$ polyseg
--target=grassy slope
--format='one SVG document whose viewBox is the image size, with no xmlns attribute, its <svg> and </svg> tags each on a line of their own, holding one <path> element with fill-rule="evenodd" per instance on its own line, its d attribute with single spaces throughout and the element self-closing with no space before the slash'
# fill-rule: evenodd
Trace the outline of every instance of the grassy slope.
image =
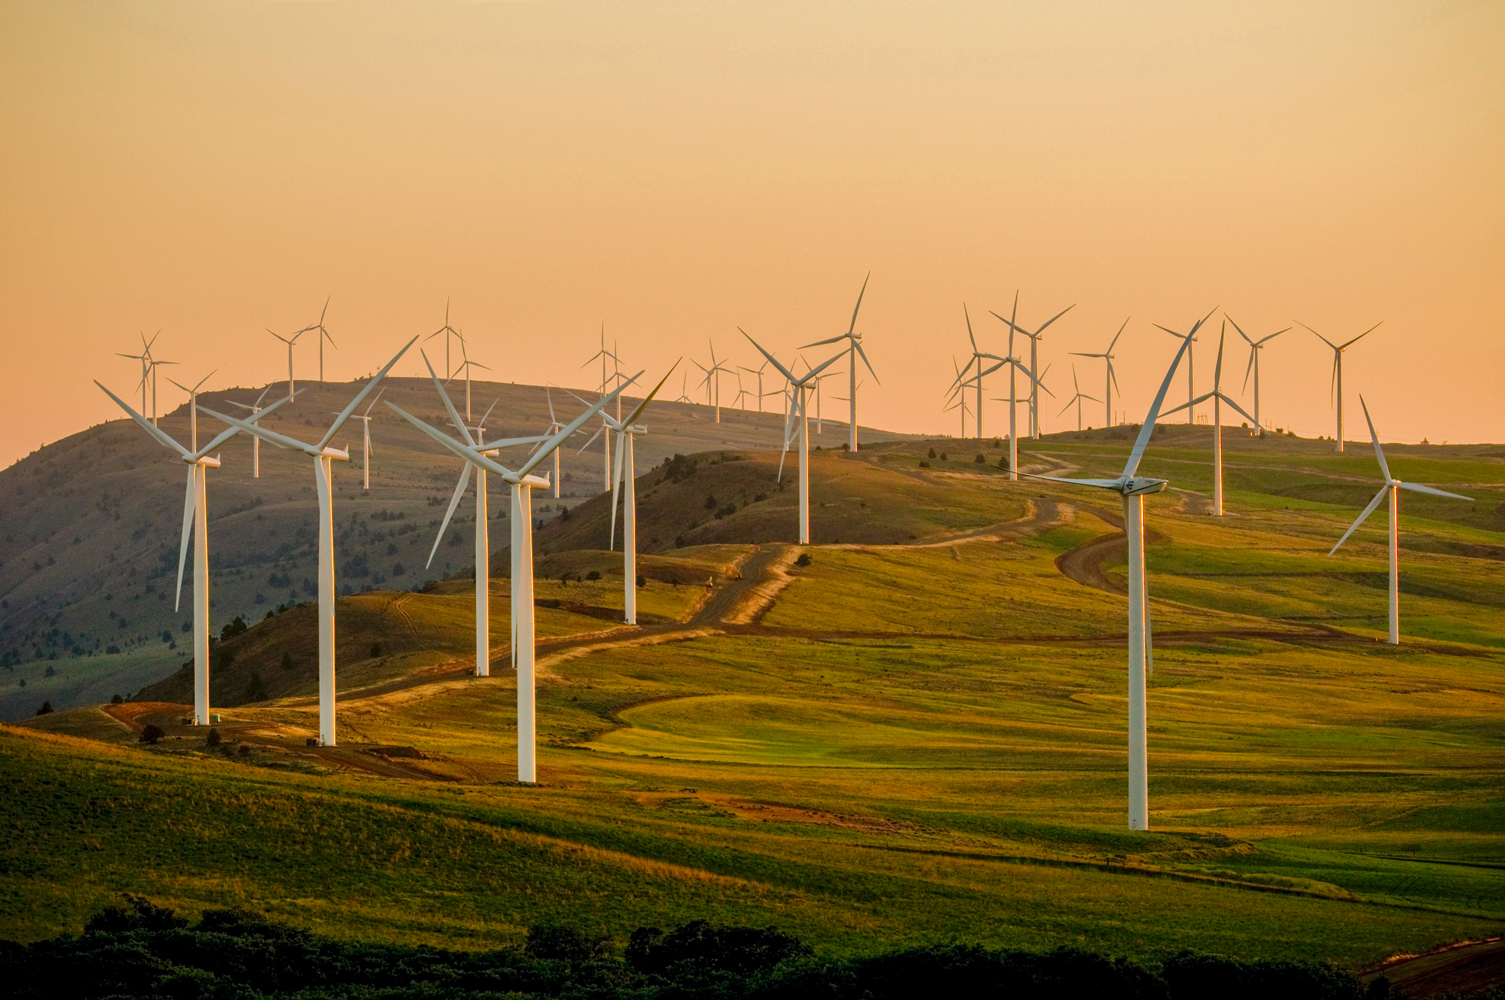
<svg viewBox="0 0 1505 1000">
<path fill-rule="evenodd" d="M 241 901 L 342 936 L 480 943 L 512 938 L 530 922 L 564 918 L 612 933 L 692 917 L 782 924 L 833 950 L 951 937 L 1035 947 L 1072 943 L 1135 954 L 1188 947 L 1238 955 L 1325 957 L 1351 964 L 1498 930 L 1505 918 L 1505 678 L 1499 640 L 1505 578 L 1499 561 L 1447 553 L 1448 545 L 1501 543 L 1479 510 L 1406 521 L 1406 582 L 1404 629 L 1446 642 L 1319 641 L 1299 635 L 1314 621 L 1373 636 L 1383 627 L 1382 552 L 1368 540 L 1343 557 L 1324 556 L 1353 509 L 1237 487 L 1226 523 L 1178 511 L 1175 493 L 1150 500 L 1152 586 L 1159 643 L 1150 694 L 1152 835 L 1123 833 L 1123 599 L 1078 585 L 1055 572 L 1055 556 L 1108 528 L 1088 512 L 1031 539 L 904 550 L 819 548 L 764 621 L 770 630 L 596 653 L 546 668 L 540 686 L 541 787 L 403 782 L 327 773 L 300 775 L 219 760 L 186 743 L 148 752 L 7 735 L 0 742 L 7 807 L 0 934 L 35 937 L 73 926 L 113 890 L 145 891 L 190 907 Z M 514 759 L 511 679 L 438 687 L 427 695 L 352 702 L 347 718 L 365 741 L 416 746 L 447 767 L 489 783 L 506 777 Z M 1069 489 L 949 478 L 956 528 L 1017 518 L 1031 495 L 1081 502 Z M 1121 443 L 1047 441 L 1036 447 L 1092 472 L 1112 466 Z M 1494 482 L 1496 460 L 1451 458 L 1458 481 Z M 226 710 L 231 726 L 265 724 L 291 711 L 275 705 Z M 110 723 L 75 715 L 54 724 L 109 736 Z M 601 555 L 548 556 L 575 572 Z M 818 508 L 833 534 L 861 526 Z M 917 465 L 919 453 L 896 448 L 890 467 Z M 712 565 L 733 550 L 684 553 Z M 894 494 L 916 480 L 891 471 Z M 1319 461 L 1293 447 L 1283 460 Z"/>
</svg>

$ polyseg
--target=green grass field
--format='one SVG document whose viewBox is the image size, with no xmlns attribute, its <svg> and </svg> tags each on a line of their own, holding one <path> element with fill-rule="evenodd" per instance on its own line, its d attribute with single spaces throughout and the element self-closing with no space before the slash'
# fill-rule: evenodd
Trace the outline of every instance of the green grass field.
<svg viewBox="0 0 1505 1000">
<path fill-rule="evenodd" d="M 829 536 L 753 625 L 686 626 L 709 577 L 726 586 L 754 543 L 788 538 L 778 519 L 745 509 L 690 530 L 723 534 L 646 559 L 643 610 L 659 619 L 657 641 L 603 645 L 539 663 L 540 786 L 515 784 L 515 692 L 511 675 L 380 686 L 468 656 L 469 582 L 456 580 L 402 601 L 417 627 L 404 640 L 391 619 L 394 595 L 366 594 L 368 622 L 349 615 L 352 647 L 384 640 L 383 654 L 352 665 L 341 726 L 349 747 L 415 747 L 436 780 L 402 780 L 262 746 L 256 734 L 310 722 L 307 682 L 276 699 L 223 708 L 227 739 L 250 753 L 211 753 L 197 734 L 147 749 L 96 708 L 63 713 L 0 734 L 6 840 L 0 848 L 0 936 L 33 939 L 76 928 L 114 892 L 140 892 L 188 910 L 242 904 L 337 937 L 472 946 L 517 940 L 529 924 L 559 920 L 622 939 L 634 926 L 698 919 L 783 926 L 834 955 L 947 939 L 1044 949 L 1062 944 L 1144 957 L 1188 948 L 1233 956 L 1329 959 L 1355 969 L 1385 956 L 1498 933 L 1505 925 L 1505 540 L 1501 461 L 1483 449 L 1401 449 L 1407 478 L 1447 484 L 1480 500 L 1403 510 L 1402 646 L 1385 645 L 1383 514 L 1332 558 L 1325 553 L 1373 491 L 1373 454 L 1328 455 L 1312 442 L 1244 441 L 1231 448 L 1227 519 L 1200 514 L 1209 482 L 1194 428 L 1156 439 L 1143 471 L 1174 474 L 1174 491 L 1150 498 L 1148 558 L 1157 646 L 1149 692 L 1151 833 L 1126 831 L 1124 598 L 1064 574 L 1057 559 L 1111 530 L 1112 503 L 1040 481 L 1006 482 L 995 469 L 918 467 L 927 443 L 886 445 L 859 460 L 830 456 L 812 522 Z M 608 630 L 622 600 L 619 555 L 559 548 L 540 556 L 541 636 Z M 1064 435 L 1027 445 L 1024 468 L 1114 472 L 1128 442 Z M 762 475 L 757 459 L 716 464 L 664 489 L 691 519 L 706 516 L 700 492 Z M 292 611 L 249 633 L 267 657 L 297 639 Z M 505 581 L 496 581 L 492 628 L 498 643 L 508 634 Z M 1122 580 L 1122 555 L 1101 559 L 1107 585 Z M 585 504 L 570 530 L 593 530 Z"/>
</svg>

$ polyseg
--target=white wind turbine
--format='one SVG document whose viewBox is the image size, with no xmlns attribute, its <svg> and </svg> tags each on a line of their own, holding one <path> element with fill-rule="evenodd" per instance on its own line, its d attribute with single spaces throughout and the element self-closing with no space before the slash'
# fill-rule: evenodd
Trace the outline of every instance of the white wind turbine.
<svg viewBox="0 0 1505 1000">
<path fill-rule="evenodd" d="M 1044 387 L 1034 371 L 1023 364 L 1021 359 L 1014 355 L 1014 333 L 1019 329 L 1013 321 L 992 312 L 994 316 L 1009 326 L 1009 339 L 1008 356 L 1000 360 L 999 365 L 1010 365 L 1009 424 L 1009 479 L 1016 482 L 1018 478 L 1017 419 L 1017 402 L 1028 401 L 1029 397 L 1020 398 L 1017 394 L 1016 383 L 1017 374 L 1021 372 L 1030 380 L 1032 391 Z M 1061 314 L 1040 327 L 1040 333 Z M 1017 312 L 1017 292 L 1015 309 Z M 1046 393 L 1053 395 L 1047 388 Z"/>
<path fill-rule="evenodd" d="M 688 372 L 682 374 L 682 390 L 681 395 L 674 401 L 677 403 L 688 403 L 693 405 L 694 401 L 687 393 L 687 384 Z"/>
<path fill-rule="evenodd" d="M 758 412 L 763 413 L 763 400 L 766 395 L 771 395 L 774 393 L 769 393 L 765 394 L 763 388 L 763 375 L 767 365 L 767 361 L 764 362 L 755 369 L 747 366 L 739 366 L 741 371 L 745 371 L 757 377 L 757 390 L 756 395 L 758 402 Z"/>
<path fill-rule="evenodd" d="M 1188 411 L 1187 424 L 1193 424 L 1195 419 L 1194 398 L 1194 350 L 1189 347 L 1186 356 L 1188 371 L 1187 383 L 1188 391 L 1188 401 L 1185 407 L 1178 407 L 1177 409 L 1184 408 Z M 1195 330 L 1186 334 L 1181 334 L 1159 324 L 1154 324 L 1159 328 L 1172 335 L 1179 338 L 1188 338 L 1188 345 L 1196 341 Z"/>
<path fill-rule="evenodd" d="M 476 466 L 474 545 L 475 571 L 475 676 L 490 676 L 489 587 L 490 572 L 489 517 L 486 467 Z M 450 414 L 452 423 L 468 446 L 487 458 L 496 458 L 501 448 L 522 444 L 539 444 L 549 440 L 548 434 L 485 442 L 484 424 L 492 409 L 489 409 L 478 426 L 471 427 L 461 420 L 446 392 L 425 355 L 424 360 L 436 389 Z M 461 472 L 445 515 L 437 533 L 426 567 L 431 565 L 454 513 L 469 483 L 473 465 L 462 461 Z"/>
<path fill-rule="evenodd" d="M 319 691 L 319 742 L 323 747 L 336 745 L 335 662 L 335 585 L 332 465 L 334 461 L 349 462 L 348 449 L 336 449 L 330 443 L 357 408 L 376 388 L 389 371 L 417 339 L 416 335 L 355 395 L 317 443 L 311 444 L 266 429 L 256 424 L 200 407 L 204 412 L 236 428 L 258 436 L 277 447 L 301 452 L 312 459 L 317 490 L 319 533 L 318 591 Z"/>
<path fill-rule="evenodd" d="M 285 337 L 268 328 L 267 332 L 286 344 L 287 350 L 288 384 L 288 398 L 296 396 L 293 365 L 293 348 L 295 343 L 307 330 L 300 330 L 289 337 Z"/>
<path fill-rule="evenodd" d="M 1386 481 L 1380 490 L 1330 551 L 1330 557 L 1374 511 L 1382 500 L 1389 498 L 1389 572 L 1388 643 L 1399 644 L 1398 589 L 1399 561 L 1399 489 L 1405 489 L 1420 493 L 1469 501 L 1474 499 L 1414 483 L 1398 480 L 1391 474 L 1365 403 L 1361 395 L 1361 403 L 1370 432 L 1377 460 Z"/>
<path fill-rule="evenodd" d="M 862 334 L 855 331 L 855 323 L 871 272 L 869 272 L 860 290 L 847 332 L 838 336 L 803 345 L 800 349 L 837 343 L 841 341 L 847 341 L 846 352 L 849 356 L 849 367 L 847 373 L 849 377 L 849 417 L 848 450 L 854 454 L 858 449 L 857 396 L 857 370 L 856 360 L 859 355 L 875 381 L 881 384 L 861 345 Z M 817 397 L 817 410 L 819 413 L 819 401 Z"/>
<path fill-rule="evenodd" d="M 1383 320 L 1357 336 L 1341 344 L 1335 344 L 1304 323 L 1299 324 L 1317 336 L 1334 351 L 1332 381 L 1329 395 L 1335 395 L 1336 425 L 1335 437 L 1336 445 L 1335 450 L 1341 454 L 1344 450 L 1343 425 L 1342 369 L 1343 355 L 1346 349 L 1381 325 Z"/>
<path fill-rule="evenodd" d="M 739 331 L 760 351 L 788 382 L 791 392 L 779 472 L 780 480 L 782 475 L 783 457 L 787 453 L 792 435 L 792 426 L 796 427 L 799 445 L 798 468 L 798 488 L 799 498 L 798 535 L 799 544 L 809 544 L 809 487 L 808 464 L 809 445 L 807 400 L 810 383 L 817 378 L 822 371 L 841 358 L 845 352 L 836 355 L 797 378 L 739 327 Z"/>
<path fill-rule="evenodd" d="M 951 396 L 960 393 L 964 396 L 968 385 L 974 385 L 976 393 L 976 403 L 974 415 L 976 420 L 977 438 L 980 444 L 983 437 L 983 379 L 1004 366 L 1008 360 L 979 350 L 971 325 L 969 311 L 963 302 L 965 320 L 970 343 L 972 347 L 972 355 L 967 364 L 961 367 L 950 389 Z M 989 359 L 995 363 L 985 368 L 983 363 Z"/>
<path fill-rule="evenodd" d="M 352 416 L 352 419 L 361 421 L 363 429 L 363 441 L 362 445 L 363 461 L 363 490 L 369 491 L 369 482 L 370 460 L 372 452 L 370 431 L 371 411 L 384 390 L 383 388 L 373 399 L 362 414 Z"/>
<path fill-rule="evenodd" d="M 1117 387 L 1116 378 L 1112 362 L 1115 357 L 1113 349 L 1127 325 L 1130 318 L 1126 318 L 1106 350 L 1100 353 L 1071 352 L 1072 356 L 1081 356 L 1091 358 L 1102 358 L 1106 363 L 1105 386 L 1105 396 L 1103 401 L 1105 405 L 1105 429 L 1113 426 L 1111 401 L 1113 396 L 1113 392 Z"/>
<path fill-rule="evenodd" d="M 185 392 L 189 398 L 190 434 L 190 451 L 197 451 L 197 424 L 196 401 L 198 391 L 207 380 L 215 373 L 216 369 L 205 376 L 191 388 L 168 378 L 172 384 Z"/>
<path fill-rule="evenodd" d="M 721 423 L 721 408 L 719 388 L 720 375 L 733 373 L 734 369 L 726 367 L 722 360 L 718 360 L 714 352 L 714 344 L 709 339 L 711 365 L 707 367 L 691 360 L 705 375 L 701 385 L 706 387 L 707 393 L 707 406 L 714 406 L 715 416 L 715 423 Z"/>
<path fill-rule="evenodd" d="M 556 448 L 552 455 L 553 464 L 552 487 L 552 497 L 558 500 L 561 496 L 561 470 L 560 451 Z M 546 435 L 552 435 L 562 428 L 563 424 L 558 421 L 552 403 L 551 390 L 546 386 L 546 397 L 550 418 L 550 423 Z"/>
<path fill-rule="evenodd" d="M 458 374 L 460 369 L 464 369 L 466 397 L 465 417 L 467 421 L 472 419 L 472 393 L 471 370 L 477 368 L 490 371 L 489 367 L 469 359 L 466 340 L 460 332 L 456 331 L 462 351 L 462 361 L 456 370 L 454 374 Z M 446 383 L 455 376 L 451 375 L 447 377 Z"/>
<path fill-rule="evenodd" d="M 143 332 L 139 332 L 142 342 L 142 354 L 129 354 L 117 351 L 117 356 L 123 357 L 139 361 L 141 367 L 139 388 L 141 392 L 141 413 L 145 415 L 148 411 L 147 393 L 148 383 L 148 377 L 151 371 L 151 347 L 160 335 L 160 330 L 148 341 Z"/>
<path fill-rule="evenodd" d="M 209 624 L 206 469 L 220 467 L 220 459 L 209 455 L 238 432 L 238 428 L 232 427 L 218 435 L 203 448 L 186 449 L 96 380 L 97 385 L 152 437 L 180 457 L 187 467 L 175 610 L 180 606 L 182 584 L 190 535 L 194 538 L 194 725 L 209 725 L 209 643 L 211 632 Z M 253 422 L 287 402 L 290 397 L 286 397 L 259 411 L 251 418 Z"/>
<path fill-rule="evenodd" d="M 531 501 L 531 489 L 548 486 L 547 479 L 530 474 L 533 469 L 636 379 L 636 375 L 600 399 L 535 450 L 517 471 L 509 470 L 484 454 L 485 444 L 475 446 L 458 441 L 388 401 L 389 407 L 472 466 L 499 476 L 511 486 L 511 599 L 513 651 L 517 673 L 518 720 L 518 781 L 532 783 L 536 781 L 535 628 L 532 541 L 533 531 Z M 453 423 L 463 427 L 457 413 L 440 387 Z"/>
<path fill-rule="evenodd" d="M 1259 363 L 1260 353 L 1266 343 L 1283 333 L 1289 331 L 1290 327 L 1282 329 L 1257 340 L 1250 338 L 1235 321 L 1225 313 L 1227 320 L 1248 344 L 1250 349 L 1250 356 L 1243 385 L 1247 389 L 1251 372 L 1252 372 L 1254 385 L 1253 419 L 1258 435 L 1264 436 L 1264 427 L 1260 420 L 1260 368 Z"/>
<path fill-rule="evenodd" d="M 607 384 L 612 377 L 607 370 L 608 358 L 613 364 L 613 370 L 619 387 L 621 383 L 619 367 L 620 362 L 614 351 L 606 348 L 604 340 L 604 320 L 601 325 L 599 350 L 579 367 L 584 367 L 599 359 L 602 367 L 601 380 L 597 391 L 604 397 L 607 391 Z M 608 431 L 603 437 L 603 491 L 611 489 L 611 435 Z"/>
<path fill-rule="evenodd" d="M 304 328 L 298 332 L 299 335 L 317 331 L 319 348 L 318 365 L 319 374 L 318 379 L 320 385 L 324 384 L 323 350 L 324 342 L 328 341 L 331 347 L 338 348 L 325 327 L 324 322 L 330 298 L 327 298 L 318 322 Z"/>
<path fill-rule="evenodd" d="M 1029 368 L 1029 372 L 1039 372 L 1038 361 L 1038 344 L 1045 330 L 1067 312 L 1074 307 L 1074 303 L 1048 320 L 1032 332 L 1016 325 L 1012 319 L 1006 320 L 995 312 L 991 312 L 995 317 L 1009 325 L 1010 329 L 1028 337 L 1031 343 Z M 1039 390 L 1041 386 L 1038 382 L 1031 385 L 1029 399 L 1029 413 L 1030 423 L 1029 436 L 1033 439 L 1039 439 L 1041 435 L 1039 415 Z M 1018 294 L 1016 290 L 1015 313 L 1017 313 Z"/>
<path fill-rule="evenodd" d="M 1058 416 L 1065 413 L 1075 404 L 1077 410 L 1078 424 L 1078 433 L 1083 429 L 1082 401 L 1102 402 L 1096 398 L 1081 393 L 1074 365 L 1072 367 L 1074 395 L 1066 404 Z"/>
<path fill-rule="evenodd" d="M 1163 416 L 1208 400 L 1213 400 L 1214 423 L 1213 432 L 1214 495 L 1213 516 L 1224 516 L 1223 461 L 1221 429 L 1221 404 L 1226 403 L 1247 419 L 1254 420 L 1237 402 L 1220 390 L 1220 378 L 1226 332 L 1225 327 L 1220 333 L 1219 349 L 1215 369 L 1214 387 L 1211 391 L 1186 404 L 1164 411 Z"/>
<path fill-rule="evenodd" d="M 450 341 L 451 336 L 459 337 L 459 332 L 451 326 L 449 319 L 450 307 L 450 301 L 447 297 L 445 311 L 444 324 L 438 329 L 424 338 L 425 342 L 441 335 L 445 336 L 445 361 L 446 381 L 453 377 L 454 372 L 451 364 Z"/>
<path fill-rule="evenodd" d="M 615 523 L 619 488 L 622 495 L 624 533 L 623 538 L 624 573 L 624 621 L 631 625 L 637 625 L 636 596 L 637 565 L 636 540 L 636 502 L 634 440 L 637 435 L 647 433 L 647 427 L 636 422 L 680 361 L 677 360 L 657 386 L 645 397 L 625 420 L 618 420 L 602 412 L 601 418 L 617 435 L 616 467 L 612 492 L 609 547 L 615 549 Z"/>
<path fill-rule="evenodd" d="M 963 369 L 953 355 L 953 364 L 956 379 L 953 385 L 954 391 L 948 395 L 948 399 L 954 398 L 956 401 L 942 407 L 944 413 L 954 409 L 960 409 L 960 431 L 958 439 L 965 440 L 966 422 L 969 411 L 966 404 L 966 388 L 968 383 L 963 381 Z"/>
<path fill-rule="evenodd" d="M 1189 334 L 1183 341 L 1165 376 L 1137 437 L 1136 442 L 1120 476 L 1114 479 L 1081 479 L 1031 475 L 1032 478 L 1104 489 L 1119 493 L 1123 499 L 1123 515 L 1127 544 L 1128 584 L 1128 723 L 1129 727 L 1128 796 L 1128 825 L 1130 830 L 1148 830 L 1147 753 L 1147 714 L 1146 699 L 1147 669 L 1152 669 L 1151 648 L 1144 555 L 1143 496 L 1166 489 L 1167 481 L 1137 476 L 1138 467 L 1154 430 L 1155 424 L 1179 362 L 1191 345 Z M 1197 322 L 1190 331 L 1194 334 L 1212 313 Z"/>
<path fill-rule="evenodd" d="M 271 388 L 270 383 L 258 397 L 254 404 L 246 404 L 230 400 L 226 400 L 233 406 L 249 411 L 252 415 L 252 421 L 256 419 L 254 415 L 261 411 L 261 403 Z M 260 438 L 252 435 L 251 439 L 253 444 L 253 478 L 259 479 L 259 452 Z"/>
</svg>

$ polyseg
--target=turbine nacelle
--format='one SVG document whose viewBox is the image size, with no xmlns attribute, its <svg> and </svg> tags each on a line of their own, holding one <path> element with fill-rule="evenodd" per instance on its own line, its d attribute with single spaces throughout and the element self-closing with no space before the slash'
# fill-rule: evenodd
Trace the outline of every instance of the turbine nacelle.
<svg viewBox="0 0 1505 1000">
<path fill-rule="evenodd" d="M 1125 496 L 1141 495 L 1161 492 L 1167 488 L 1169 481 L 1138 476 L 1125 478 L 1119 491 Z"/>
</svg>

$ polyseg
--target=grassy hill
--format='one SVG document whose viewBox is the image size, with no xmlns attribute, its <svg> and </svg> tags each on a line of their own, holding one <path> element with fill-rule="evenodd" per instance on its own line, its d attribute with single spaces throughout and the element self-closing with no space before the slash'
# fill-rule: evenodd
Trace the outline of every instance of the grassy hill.
<svg viewBox="0 0 1505 1000">
<path fill-rule="evenodd" d="M 47 445 L 0 474 L 0 719 L 29 716 L 46 699 L 57 707 L 127 695 L 173 671 L 192 654 L 185 628 L 191 619 L 191 559 L 180 610 L 173 607 L 183 490 L 183 466 L 124 417 Z M 342 594 L 418 588 L 468 568 L 473 506 L 468 498 L 456 512 L 454 531 L 427 568 L 430 548 L 459 471 L 457 462 L 379 402 L 373 412 L 371 490 L 361 489 L 360 423 L 349 424 L 336 443 L 351 447 L 352 461 L 335 467 L 338 583 Z M 251 442 L 242 435 L 223 448 L 223 467 L 208 474 L 212 620 L 217 631 L 238 616 L 251 623 L 280 607 L 307 601 L 315 594 L 316 504 L 310 462 L 296 455 L 264 446 L 260 479 L 251 478 Z M 677 452 L 770 447 L 782 440 L 781 416 L 724 409 L 719 425 L 705 406 L 655 402 L 644 415 L 652 431 L 638 440 L 638 460 L 646 468 Z M 540 433 L 550 421 L 543 387 L 476 382 L 472 390 L 478 417 L 498 399 L 488 431 L 496 437 Z M 297 401 L 266 420 L 269 427 L 296 437 L 317 437 L 357 390 L 356 384 L 305 385 Z M 581 455 L 584 433 L 562 453 L 562 500 L 537 497 L 534 511 L 543 519 L 598 493 L 603 485 L 600 441 Z M 448 424 L 427 379 L 390 379 L 382 396 L 439 425 Z M 254 401 L 260 389 L 235 389 L 201 395 L 201 405 L 229 413 L 229 400 Z M 190 437 L 186 402 L 161 419 L 162 428 L 182 442 Z M 561 416 L 578 411 L 579 403 L 554 389 L 554 405 Z M 844 437 L 844 426 L 828 422 L 818 440 L 834 446 Z M 205 417 L 199 429 L 204 439 L 216 432 L 217 422 Z M 505 524 L 506 505 L 493 499 L 491 513 Z M 864 428 L 865 439 L 888 440 L 896 435 Z"/>
<path fill-rule="evenodd" d="M 114 892 L 140 892 L 187 911 L 241 904 L 342 939 L 481 946 L 518 941 L 528 925 L 559 920 L 621 940 L 631 928 L 700 919 L 785 926 L 829 955 L 956 939 L 1039 950 L 1067 944 L 1144 958 L 1187 948 L 1240 957 L 1328 959 L 1350 968 L 1505 928 L 1505 480 L 1499 448 L 1394 448 L 1396 474 L 1475 496 L 1475 502 L 1404 500 L 1401 646 L 1383 644 L 1385 550 L 1380 517 L 1332 558 L 1325 553 L 1376 488 L 1373 454 L 1283 437 L 1229 441 L 1228 517 L 1208 518 L 1208 430 L 1176 426 L 1158 433 L 1142 471 L 1174 480 L 1147 504 L 1156 661 L 1149 693 L 1151 834 L 1126 833 L 1123 566 L 1113 497 L 1001 475 L 993 442 L 893 441 L 853 456 L 823 450 L 812 463 L 814 546 L 793 547 L 792 487 L 772 483 L 778 456 L 730 445 L 642 465 L 643 625 L 621 626 L 620 554 L 604 551 L 605 499 L 583 499 L 539 530 L 539 786 L 515 785 L 515 688 L 506 664 L 506 578 L 493 580 L 494 677 L 470 677 L 471 582 L 460 573 L 421 592 L 381 590 L 341 598 L 341 746 L 307 748 L 314 726 L 311 608 L 291 608 L 220 644 L 218 747 L 181 722 L 184 678 L 168 678 L 143 701 L 58 712 L 0 732 L 1 819 L 13 833 L 0 848 L 0 937 L 38 938 L 77 927 Z M 1122 429 L 1026 443 L 1024 469 L 1090 475 L 1117 472 L 1131 436 Z M 168 732 L 156 747 L 136 742 L 148 721 Z"/>
</svg>

